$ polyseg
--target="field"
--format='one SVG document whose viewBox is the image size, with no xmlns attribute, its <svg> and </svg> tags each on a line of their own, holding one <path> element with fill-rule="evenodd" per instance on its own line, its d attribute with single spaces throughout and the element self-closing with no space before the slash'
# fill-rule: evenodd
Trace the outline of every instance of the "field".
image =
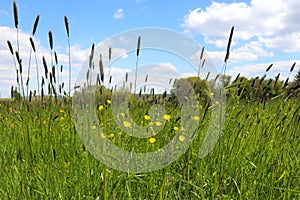
<svg viewBox="0 0 300 200">
<path fill-rule="evenodd" d="M 98 196 L 102 199 L 207 199 L 215 198 L 226 199 L 297 199 L 299 195 L 299 112 L 300 104 L 297 99 L 286 99 L 282 97 L 262 103 L 256 102 L 238 101 L 234 99 L 229 99 L 226 113 L 226 119 L 221 139 L 209 155 L 204 158 L 198 158 L 198 152 L 201 144 L 198 138 L 204 131 L 208 120 L 201 120 L 199 132 L 187 152 L 175 162 L 165 168 L 149 173 L 127 173 L 108 168 L 98 161 L 85 149 L 76 133 L 72 119 L 71 105 L 68 99 L 43 105 L 38 103 L 18 102 L 10 100 L 2 101 L 0 109 L 1 113 L 0 140 L 1 167 L 0 196 L 9 199 L 94 199 Z M 166 133 L 156 137 L 156 141 L 152 145 L 146 138 L 143 142 L 132 140 L 131 145 L 141 147 L 140 151 L 148 152 L 154 150 L 165 141 Z M 113 128 L 103 136 L 122 147 L 122 142 L 130 140 L 130 136 L 123 136 L 118 128 Z M 99 106 L 100 112 L 109 111 L 110 106 L 107 102 Z M 171 119 L 168 123 L 172 123 L 170 132 L 174 132 L 174 116 L 170 113 Z M 108 122 L 112 120 L 108 115 L 104 121 Z"/>
<path fill-rule="evenodd" d="M 71 95 L 71 75 L 69 80 L 68 89 L 59 80 L 59 69 L 53 61 L 53 54 L 56 61 L 51 31 L 49 33 L 52 68 L 48 68 L 45 58 L 43 57 L 44 75 L 37 73 L 37 81 L 38 91 L 31 91 L 27 83 L 35 81 L 22 75 L 22 62 L 17 51 L 13 52 L 11 44 L 8 40 L 8 46 L 15 62 L 17 85 L 11 88 L 11 99 L 0 99 L 0 199 L 300 199 L 300 161 L 300 139 L 300 103 L 299 99 L 300 71 L 293 81 L 291 77 L 284 81 L 279 78 L 279 74 L 275 79 L 265 79 L 266 76 L 248 79 L 238 76 L 233 80 L 225 72 L 213 81 L 196 77 L 183 78 L 176 83 L 188 82 L 194 88 L 198 102 L 187 107 L 182 106 L 184 100 L 189 102 L 192 98 L 186 97 L 181 101 L 174 97 L 175 89 L 169 95 L 157 94 L 130 94 L 128 101 L 128 110 L 114 110 L 114 100 L 110 90 L 103 86 L 103 65 L 98 76 L 97 85 L 89 85 L 89 71 L 87 75 L 87 86 L 77 94 L 83 94 L 88 87 L 97 91 L 91 102 L 85 101 L 80 104 L 74 104 L 86 99 L 78 100 L 76 94 Z M 173 162 L 166 158 L 166 166 L 147 173 L 115 170 L 118 166 L 105 165 L 93 156 L 86 142 L 94 142 L 99 140 L 108 142 L 127 152 L 154 152 L 168 145 L 173 139 L 179 146 L 187 141 L 192 141 L 186 152 Z M 214 124 L 219 128 L 217 144 L 203 157 L 198 156 L 215 109 L 225 116 L 220 115 L 220 123 Z M 212 84 L 217 79 L 225 84 L 226 102 L 213 101 L 215 94 L 209 91 L 206 85 Z M 151 137 L 139 138 L 134 137 L 136 127 L 134 123 L 142 127 L 148 126 Z M 105 149 L 104 157 L 116 157 L 116 153 L 101 143 L 100 147 Z M 198 127 L 191 139 L 184 134 L 190 127 Z M 13 3 L 15 27 L 18 31 L 18 19 L 16 3 Z M 89 133 L 95 133 L 93 139 L 85 140 L 79 132 L 81 129 L 89 137 Z M 233 31 L 232 27 L 225 59 L 225 66 L 229 57 L 229 50 Z M 183 116 L 182 108 L 189 108 L 193 115 Z M 69 41 L 68 20 L 65 16 L 66 33 Z M 76 113 L 76 106 L 89 114 Z M 158 162 L 147 163 L 151 169 L 155 168 Z M 38 22 L 38 16 L 33 27 L 33 38 Z M 32 54 L 35 55 L 34 43 L 31 37 Z M 137 58 L 140 50 L 140 37 L 137 46 Z M 96 117 L 91 120 L 89 113 L 94 113 Z M 94 106 L 85 108 L 87 102 Z M 296 63 L 291 67 L 290 72 L 294 70 Z M 266 70 L 266 74 L 272 67 L 271 64 Z M 161 112 L 161 106 L 165 108 L 165 113 Z M 69 65 L 69 74 L 71 74 L 71 65 Z M 182 124 L 183 119 L 188 122 Z M 103 131 L 99 133 L 99 126 Z M 120 161 L 120 166 L 125 165 Z M 169 153 L 175 153 L 174 149 Z"/>
</svg>

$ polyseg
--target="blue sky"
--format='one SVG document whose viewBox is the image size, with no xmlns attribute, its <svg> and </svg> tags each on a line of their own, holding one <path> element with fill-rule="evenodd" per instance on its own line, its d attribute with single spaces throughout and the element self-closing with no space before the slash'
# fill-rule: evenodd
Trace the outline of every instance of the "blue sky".
<svg viewBox="0 0 300 200">
<path fill-rule="evenodd" d="M 73 69 L 73 80 L 75 80 L 79 72 L 79 68 L 86 59 L 92 42 L 96 44 L 110 37 L 117 35 L 122 32 L 137 28 L 152 27 L 165 28 L 176 31 L 196 42 L 201 46 L 205 46 L 206 52 L 218 68 L 222 68 L 230 28 L 233 24 L 235 28 L 230 58 L 228 64 L 228 74 L 235 76 L 239 73 L 247 77 L 253 77 L 264 74 L 266 67 L 273 62 L 274 66 L 267 75 L 272 78 L 278 73 L 282 73 L 282 79 L 287 77 L 291 65 L 295 62 L 300 63 L 300 25 L 299 21 L 300 15 L 300 2 L 296 0 L 254 0 L 244 1 L 218 0 L 214 1 L 192 0 L 184 1 L 166 0 L 162 1 L 156 0 L 116 0 L 110 1 L 106 0 L 100 1 L 93 0 L 85 1 L 75 1 L 55 0 L 49 1 L 27 0 L 17 0 L 19 14 L 20 44 L 24 61 L 28 60 L 30 45 L 29 38 L 36 15 L 40 14 L 40 20 L 35 38 L 38 49 L 38 59 L 40 63 L 42 54 L 49 58 L 48 30 L 52 30 L 54 38 L 54 47 L 62 64 L 67 66 L 67 41 L 64 23 L 64 15 L 68 16 L 70 25 Z M 0 93 L 1 97 L 9 96 L 9 89 L 11 85 L 16 85 L 13 60 L 8 50 L 6 41 L 10 40 L 15 46 L 16 33 L 14 27 L 12 7 L 13 0 L 3 0 L 0 5 Z M 116 76 L 130 70 L 117 65 L 112 72 Z M 165 67 L 170 67 L 171 62 L 165 62 Z M 300 70 L 297 63 L 294 72 Z M 67 71 L 62 76 L 67 78 Z M 34 69 L 31 75 L 34 79 Z"/>
</svg>

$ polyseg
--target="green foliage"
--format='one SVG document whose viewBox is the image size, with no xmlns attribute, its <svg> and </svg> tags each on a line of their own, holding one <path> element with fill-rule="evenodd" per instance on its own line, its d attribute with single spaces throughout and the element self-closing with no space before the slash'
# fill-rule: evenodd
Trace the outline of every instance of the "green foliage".
<svg viewBox="0 0 300 200">
<path fill-rule="evenodd" d="M 299 113 L 300 103 L 295 99 L 287 99 L 283 96 L 273 100 L 249 102 L 231 94 L 228 100 L 226 119 L 220 146 L 216 146 L 208 156 L 202 159 L 197 157 L 198 152 L 209 123 L 209 114 L 199 125 L 199 132 L 186 154 L 174 163 L 163 169 L 144 174 L 128 174 L 107 168 L 93 157 L 85 149 L 76 133 L 72 119 L 71 105 L 67 102 L 59 101 L 48 104 L 44 107 L 40 104 L 30 104 L 26 108 L 19 103 L 11 100 L 2 101 L 0 108 L 0 158 L 0 196 L 4 199 L 78 199 L 86 198 L 95 199 L 97 197 L 111 199 L 207 199 L 215 198 L 228 199 L 263 199 L 267 198 L 276 199 L 290 199 L 297 198 L 300 190 L 297 180 L 299 180 L 299 130 L 298 126 L 300 117 Z M 178 111 L 174 110 L 174 105 L 165 101 L 159 102 L 165 107 L 167 114 L 171 114 L 171 119 L 158 135 L 153 136 L 156 140 L 155 144 L 150 144 L 148 139 L 136 139 L 129 136 L 118 127 L 111 114 L 111 105 L 107 101 L 99 103 L 98 112 L 100 119 L 99 123 L 103 122 L 104 136 L 113 143 L 128 150 L 140 151 L 144 152 L 156 150 L 168 143 L 168 138 L 176 136 L 175 126 L 181 127 L 176 122 Z M 150 123 L 143 117 L 149 110 L 149 104 L 140 99 L 133 98 L 131 113 L 134 120 L 141 125 Z"/>
</svg>

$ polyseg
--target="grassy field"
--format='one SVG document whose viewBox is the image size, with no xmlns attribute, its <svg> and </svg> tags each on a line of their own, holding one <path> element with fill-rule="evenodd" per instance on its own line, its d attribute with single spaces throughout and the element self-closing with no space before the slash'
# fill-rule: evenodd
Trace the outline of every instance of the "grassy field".
<svg viewBox="0 0 300 200">
<path fill-rule="evenodd" d="M 1 157 L 0 166 L 0 193 L 1 199 L 96 199 L 99 195 L 100 199 L 210 199 L 214 198 L 227 199 L 298 199 L 300 190 L 299 185 L 299 136 L 300 102 L 296 99 L 275 98 L 264 103 L 241 101 L 234 99 L 229 99 L 226 113 L 226 119 L 222 136 L 218 144 L 207 157 L 200 159 L 198 155 L 201 137 L 209 120 L 200 118 L 200 128 L 195 139 L 185 155 L 181 156 L 179 160 L 163 169 L 148 173 L 126 173 L 105 167 L 85 150 L 75 130 L 72 118 L 71 104 L 68 100 L 55 102 L 46 104 L 10 101 L 1 101 L 0 112 L 0 153 Z M 143 152 L 156 150 L 160 145 L 165 145 L 167 135 L 172 138 L 172 133 L 177 131 L 176 113 L 170 111 L 170 120 L 165 125 L 168 129 L 154 137 L 155 142 L 144 139 L 135 140 L 124 134 L 120 128 L 112 126 L 101 137 L 105 137 L 121 147 L 126 140 L 129 145 L 128 149 L 138 145 Z M 98 112 L 109 112 L 111 105 L 109 101 L 98 106 Z M 143 117 L 146 112 L 146 106 L 144 111 L 139 109 L 142 123 L 146 123 L 147 118 Z M 105 121 L 109 122 L 113 120 L 107 113 Z"/>
<path fill-rule="evenodd" d="M 17 85 L 12 87 L 11 99 L 0 99 L 0 199 L 147 199 L 300 199 L 300 148 L 299 141 L 300 119 L 299 82 L 292 82 L 288 79 L 284 82 L 279 80 L 279 75 L 274 79 L 265 80 L 266 76 L 248 80 L 243 77 L 236 77 L 236 80 L 230 82 L 226 88 L 227 100 L 223 130 L 217 143 L 205 158 L 199 158 L 199 151 L 210 123 L 212 111 L 218 103 L 213 104 L 209 99 L 205 84 L 207 80 L 201 80 L 197 77 L 190 77 L 190 82 L 199 98 L 199 104 L 193 106 L 193 111 L 197 111 L 200 115 L 188 116 L 190 124 L 199 126 L 194 139 L 186 152 L 170 165 L 149 173 L 136 173 L 124 172 L 110 168 L 97 160 L 82 142 L 74 119 L 78 117 L 72 106 L 74 99 L 71 95 L 71 63 L 69 50 L 69 89 L 64 88 L 64 83 L 59 78 L 63 70 L 58 68 L 53 43 L 52 32 L 49 30 L 49 41 L 51 52 L 51 69 L 43 56 L 44 75 L 38 72 L 38 62 L 36 58 L 36 81 L 22 75 L 22 60 L 19 56 L 18 50 L 14 52 L 11 43 L 7 41 L 9 49 L 15 62 Z M 136 152 L 153 152 L 169 144 L 170 140 L 177 140 L 178 144 L 187 140 L 183 135 L 176 134 L 188 128 L 180 125 L 180 104 L 169 96 L 157 100 L 153 97 L 137 99 L 136 95 L 130 99 L 130 107 L 128 111 L 113 112 L 113 101 L 110 94 L 98 94 L 92 111 L 96 113 L 96 121 L 92 123 L 88 119 L 89 130 L 93 131 L 97 130 L 96 122 L 105 130 L 98 137 L 114 144 L 121 149 Z M 141 126 L 149 125 L 152 135 L 148 138 L 135 138 L 123 130 L 133 128 L 133 122 Z M 149 112 L 156 102 L 165 108 L 164 116 L 156 119 Z M 34 24 L 31 42 L 32 49 L 30 53 L 36 57 L 33 39 L 39 20 L 38 15 Z M 13 5 L 15 27 L 18 32 L 18 13 L 16 1 Z M 68 19 L 65 15 L 66 32 L 70 51 L 70 43 Z M 225 67 L 229 56 L 229 49 L 233 31 L 232 27 L 225 59 Z M 31 91 L 27 83 L 37 81 L 37 91 Z M 103 65 L 100 59 L 98 80 L 103 79 Z M 138 39 L 137 56 L 140 49 L 140 38 Z M 126 120 L 129 113 L 133 120 Z M 295 62 L 290 71 L 294 70 Z M 121 121 L 116 124 L 116 118 Z M 44 92 L 48 86 L 48 93 Z M 271 64 L 266 71 L 270 70 Z"/>
</svg>

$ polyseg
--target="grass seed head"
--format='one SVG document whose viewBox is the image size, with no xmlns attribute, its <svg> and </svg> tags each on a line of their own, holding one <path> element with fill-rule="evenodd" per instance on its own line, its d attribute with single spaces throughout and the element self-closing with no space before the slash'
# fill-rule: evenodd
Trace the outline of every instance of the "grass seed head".
<svg viewBox="0 0 300 200">
<path fill-rule="evenodd" d="M 53 36 L 51 31 L 49 31 L 48 33 L 49 39 L 49 43 L 51 51 L 53 48 Z"/>
<path fill-rule="evenodd" d="M 273 64 L 274 63 L 270 64 L 268 68 L 266 69 L 266 73 L 267 72 L 272 68 Z"/>
<path fill-rule="evenodd" d="M 43 58 L 43 63 L 45 74 L 46 80 L 48 78 L 48 74 L 47 76 L 48 72 L 48 69 L 46 61 L 44 55 L 43 57 L 42 60 Z"/>
<path fill-rule="evenodd" d="M 15 28 L 18 28 L 18 11 L 16 1 L 14 1 L 13 4 L 13 10 L 14 18 Z"/>
<path fill-rule="evenodd" d="M 10 41 L 7 41 L 8 46 L 10 51 L 13 56 L 14 54 L 13 48 Z"/>
<path fill-rule="evenodd" d="M 141 41 L 141 36 L 139 36 L 138 39 L 137 48 L 136 55 L 139 56 L 140 49 Z"/>
<path fill-rule="evenodd" d="M 290 69 L 290 73 L 291 72 L 293 71 L 296 64 L 296 63 L 295 61 Z"/>
<path fill-rule="evenodd" d="M 227 47 L 226 54 L 224 61 L 226 63 L 229 58 L 230 51 L 231 41 L 232 43 L 232 38 L 234 30 L 234 26 L 232 26 L 229 38 Z"/>
<path fill-rule="evenodd" d="M 37 29 L 37 28 L 39 21 L 39 17 L 40 17 L 38 14 L 37 16 L 34 23 L 32 34 L 34 36 Z"/>
<path fill-rule="evenodd" d="M 68 38 L 70 34 L 69 33 L 69 25 L 67 16 L 64 16 L 64 19 L 66 31 Z"/>
<path fill-rule="evenodd" d="M 36 52 L 35 45 L 33 40 L 31 36 L 30 39 L 31 46 L 34 52 Z"/>
</svg>

